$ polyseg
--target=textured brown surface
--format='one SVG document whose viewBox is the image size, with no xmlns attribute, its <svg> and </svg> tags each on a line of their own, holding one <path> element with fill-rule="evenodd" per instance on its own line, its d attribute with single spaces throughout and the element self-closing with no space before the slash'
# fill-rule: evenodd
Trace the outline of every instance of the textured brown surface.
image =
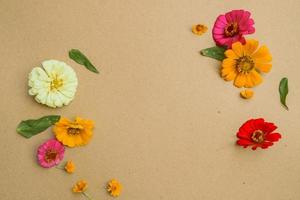
<svg viewBox="0 0 300 200">
<path fill-rule="evenodd" d="M 124 191 L 118 200 L 153 200 L 157 199 L 172 200 L 237 200 L 241 199 L 288 200 L 300 200 L 300 143 L 299 122 L 300 118 L 299 43 L 300 28 L 298 19 L 300 4 L 298 0 L 276 1 L 244 1 L 178 0 L 144 0 L 140 1 L 126 0 L 50 0 L 0 0 L 0 56 L 1 60 L 0 141 L 0 200 L 83 199 L 80 195 L 71 194 L 70 188 L 79 178 L 89 181 L 88 193 L 96 199 L 110 199 L 103 188 L 109 179 L 115 177 L 123 183 Z M 204 23 L 211 29 L 217 15 L 236 8 L 244 8 L 251 11 L 255 20 L 257 32 L 251 36 L 268 45 L 274 58 L 272 71 L 265 76 L 264 83 L 255 89 L 255 97 L 248 102 L 239 98 L 239 90 L 218 77 L 218 61 L 199 56 L 199 50 L 213 45 L 210 32 L 200 37 L 193 35 L 189 29 L 196 23 Z M 70 175 L 56 169 L 44 170 L 36 164 L 35 153 L 38 145 L 52 136 L 51 130 L 28 140 L 18 135 L 15 129 L 20 120 L 56 113 L 71 118 L 77 115 L 95 120 L 96 126 L 94 138 L 87 147 L 67 149 L 65 158 L 74 160 L 77 166 L 76 174 Z M 79 85 L 75 100 L 69 106 L 59 109 L 51 109 L 36 103 L 27 93 L 27 76 L 31 68 L 50 58 L 62 60 L 74 67 L 79 79 Z M 253 117 L 264 117 L 278 125 L 284 139 L 268 150 L 251 151 L 235 146 L 235 132 L 244 121 Z M 85 52 L 101 71 L 100 76 L 88 71 L 68 58 L 67 51 L 72 48 L 78 48 Z M 290 83 L 290 93 L 288 97 L 289 112 L 285 111 L 279 103 L 278 84 L 282 76 L 288 76 Z"/>
</svg>

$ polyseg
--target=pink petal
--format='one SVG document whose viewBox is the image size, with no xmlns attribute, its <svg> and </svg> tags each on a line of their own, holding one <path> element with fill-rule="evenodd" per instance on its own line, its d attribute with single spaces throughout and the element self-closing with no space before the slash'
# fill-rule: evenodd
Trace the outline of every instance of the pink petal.
<svg viewBox="0 0 300 200">
<path fill-rule="evenodd" d="M 223 34 L 224 33 L 224 29 L 216 28 L 213 29 L 213 34 Z"/>
<path fill-rule="evenodd" d="M 226 37 L 222 34 L 216 34 L 213 36 L 215 39 L 219 39 L 224 38 Z"/>
<path fill-rule="evenodd" d="M 233 22 L 233 19 L 231 15 L 231 12 L 229 12 L 225 14 L 225 17 L 228 23 Z"/>
<path fill-rule="evenodd" d="M 217 24 L 224 27 L 225 26 L 228 24 L 226 19 L 224 15 L 219 15 L 216 20 L 215 24 Z"/>
<path fill-rule="evenodd" d="M 250 26 L 255 24 L 253 19 L 249 19 L 248 22 L 249 27 Z"/>
<path fill-rule="evenodd" d="M 251 13 L 248 11 L 244 11 L 243 15 L 244 16 L 240 19 L 239 24 L 248 24 L 248 21 L 250 17 Z"/>
<path fill-rule="evenodd" d="M 230 12 L 231 17 L 234 22 L 239 22 L 242 17 L 243 17 L 244 11 L 242 10 L 234 10 Z"/>
<path fill-rule="evenodd" d="M 251 34 L 255 32 L 255 28 L 253 27 L 249 27 L 248 30 L 248 34 Z"/>
</svg>

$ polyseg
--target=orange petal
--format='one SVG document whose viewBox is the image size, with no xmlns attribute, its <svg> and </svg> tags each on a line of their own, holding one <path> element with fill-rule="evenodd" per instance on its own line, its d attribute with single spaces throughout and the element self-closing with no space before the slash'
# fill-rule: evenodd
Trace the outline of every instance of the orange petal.
<svg viewBox="0 0 300 200">
<path fill-rule="evenodd" d="M 261 63 L 268 63 L 272 61 L 272 57 L 270 53 L 268 48 L 265 46 L 261 46 L 252 56 L 252 58 L 256 61 L 254 62 Z"/>
<path fill-rule="evenodd" d="M 246 90 L 248 89 L 244 90 L 240 92 L 240 96 L 245 99 L 249 99 L 253 97 L 254 92 L 251 90 Z"/>
<path fill-rule="evenodd" d="M 222 67 L 235 67 L 236 63 L 236 60 L 235 60 L 231 58 L 227 58 L 223 60 L 222 63 Z"/>
<path fill-rule="evenodd" d="M 249 73 L 249 77 L 252 81 L 254 85 L 253 86 L 259 85 L 262 81 L 262 77 L 261 76 L 257 71 L 253 70 Z"/>
<path fill-rule="evenodd" d="M 240 42 L 236 42 L 232 44 L 232 49 L 234 52 L 238 57 L 242 57 L 244 54 L 244 50 L 242 44 Z"/>
<path fill-rule="evenodd" d="M 234 81 L 234 85 L 239 88 L 244 86 L 246 82 L 246 77 L 243 73 L 239 73 L 235 79 Z"/>
<path fill-rule="evenodd" d="M 230 50 L 226 50 L 225 53 L 226 57 L 229 58 L 233 59 L 237 59 L 238 57 L 232 49 L 228 49 Z"/>
<path fill-rule="evenodd" d="M 251 88 L 255 86 L 255 84 L 253 80 L 252 81 L 252 77 L 248 74 L 245 74 L 246 79 L 244 87 L 247 88 Z"/>
<path fill-rule="evenodd" d="M 255 63 L 255 66 L 259 71 L 264 72 L 266 73 L 270 71 L 272 67 L 272 64 L 270 63 Z"/>
<path fill-rule="evenodd" d="M 244 52 L 245 54 L 250 56 L 251 55 L 257 50 L 259 43 L 258 41 L 253 39 L 248 39 L 250 40 L 246 40 L 246 44 L 244 46 Z"/>
</svg>

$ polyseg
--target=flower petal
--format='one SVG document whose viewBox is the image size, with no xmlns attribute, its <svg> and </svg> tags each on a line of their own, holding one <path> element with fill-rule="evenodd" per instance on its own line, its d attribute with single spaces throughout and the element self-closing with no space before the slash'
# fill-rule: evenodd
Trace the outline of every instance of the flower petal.
<svg viewBox="0 0 300 200">
<path fill-rule="evenodd" d="M 241 87 L 245 87 L 244 86 L 246 83 L 246 75 L 242 74 L 244 73 L 239 73 L 236 77 L 234 81 L 234 85 L 239 88 Z"/>
<path fill-rule="evenodd" d="M 256 61 L 255 65 L 255 69 L 256 68 L 260 71 L 266 73 L 270 71 L 272 67 L 272 64 L 270 63 L 257 63 Z"/>
<path fill-rule="evenodd" d="M 241 42 L 236 42 L 232 44 L 232 49 L 235 53 L 237 56 L 242 57 L 244 54 L 244 50 L 242 45 Z"/>
<path fill-rule="evenodd" d="M 260 43 L 256 40 L 252 39 L 248 40 L 246 40 L 246 44 L 244 45 L 244 49 L 245 55 L 251 56 L 257 49 L 259 44 Z"/>
<path fill-rule="evenodd" d="M 248 140 L 243 139 L 239 139 L 237 142 L 238 145 L 245 147 L 249 146 L 254 144 L 254 143 Z"/>
<path fill-rule="evenodd" d="M 260 47 L 252 56 L 252 57 L 255 61 L 255 63 L 268 63 L 272 61 L 272 57 L 270 53 L 268 48 L 264 45 Z"/>
<path fill-rule="evenodd" d="M 252 70 L 248 75 L 250 80 L 253 82 L 253 86 L 259 85 L 263 80 L 262 79 L 261 75 L 257 72 L 254 70 Z"/>
<path fill-rule="evenodd" d="M 239 58 L 238 57 L 232 49 L 229 49 L 225 51 L 225 54 L 227 58 L 235 59 Z"/>
<path fill-rule="evenodd" d="M 278 141 L 281 137 L 282 136 L 278 133 L 270 133 L 272 134 L 267 134 L 265 137 L 266 140 L 273 142 Z"/>
</svg>

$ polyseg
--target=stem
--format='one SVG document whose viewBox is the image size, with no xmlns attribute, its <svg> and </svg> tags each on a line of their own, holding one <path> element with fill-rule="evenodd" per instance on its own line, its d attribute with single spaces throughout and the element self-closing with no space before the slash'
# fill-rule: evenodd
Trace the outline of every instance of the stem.
<svg viewBox="0 0 300 200">
<path fill-rule="evenodd" d="M 64 168 L 59 166 L 55 166 L 55 168 L 62 170 L 64 170 Z"/>
<path fill-rule="evenodd" d="M 92 200 L 92 199 L 87 193 L 83 192 L 82 193 L 88 200 Z"/>
</svg>

